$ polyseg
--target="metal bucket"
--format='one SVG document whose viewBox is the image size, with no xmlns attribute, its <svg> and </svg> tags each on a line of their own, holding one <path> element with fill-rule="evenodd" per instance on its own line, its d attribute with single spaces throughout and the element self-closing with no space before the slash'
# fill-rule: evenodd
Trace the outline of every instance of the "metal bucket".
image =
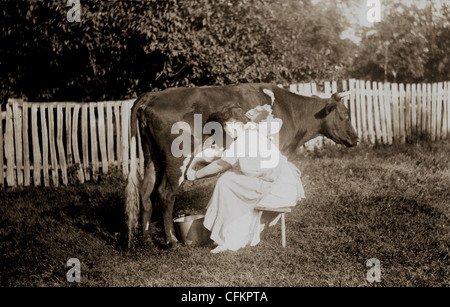
<svg viewBox="0 0 450 307">
<path fill-rule="evenodd" d="M 179 240 L 185 245 L 189 246 L 193 245 L 200 246 L 208 244 L 210 240 L 210 231 L 205 228 L 203 224 L 204 219 L 204 215 L 188 215 L 174 219 L 175 230 Z"/>
</svg>

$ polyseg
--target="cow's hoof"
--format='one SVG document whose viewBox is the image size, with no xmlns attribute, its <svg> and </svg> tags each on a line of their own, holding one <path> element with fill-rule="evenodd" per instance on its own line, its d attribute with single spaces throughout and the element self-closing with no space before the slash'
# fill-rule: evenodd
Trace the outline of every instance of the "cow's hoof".
<svg viewBox="0 0 450 307">
<path fill-rule="evenodd" d="M 173 240 L 168 242 L 167 243 L 167 247 L 170 249 L 176 249 L 180 247 L 181 245 L 180 241 L 179 243 L 178 240 Z"/>
<path fill-rule="evenodd" d="M 154 245 L 152 238 L 149 236 L 145 236 L 144 238 L 143 236 L 141 242 L 142 246 L 147 247 L 148 247 L 152 248 Z"/>
</svg>

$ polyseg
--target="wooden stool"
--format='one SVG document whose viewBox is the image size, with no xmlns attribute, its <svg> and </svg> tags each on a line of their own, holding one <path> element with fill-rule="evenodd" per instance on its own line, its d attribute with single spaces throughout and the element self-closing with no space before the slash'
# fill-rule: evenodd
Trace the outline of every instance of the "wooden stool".
<svg viewBox="0 0 450 307">
<path fill-rule="evenodd" d="M 282 245 L 284 249 L 286 246 L 286 239 L 285 218 L 285 213 L 287 213 L 291 212 L 291 208 L 289 207 L 271 208 L 258 206 L 254 209 L 259 211 L 259 215 L 258 216 L 260 220 L 264 211 L 271 212 L 273 212 L 281 214 L 281 225 L 282 241 Z M 267 230 L 268 226 L 269 225 L 266 225 L 265 230 Z"/>
</svg>

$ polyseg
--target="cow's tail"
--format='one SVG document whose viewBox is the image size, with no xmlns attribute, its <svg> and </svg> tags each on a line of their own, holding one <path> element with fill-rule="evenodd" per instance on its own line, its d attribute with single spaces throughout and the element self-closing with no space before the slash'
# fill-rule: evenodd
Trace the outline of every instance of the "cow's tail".
<svg viewBox="0 0 450 307">
<path fill-rule="evenodd" d="M 138 226 L 140 196 L 139 195 L 139 181 L 137 172 L 136 157 L 136 153 L 137 147 L 136 143 L 137 131 L 137 107 L 135 102 L 135 107 L 132 108 L 131 113 L 130 119 L 131 129 L 131 145 L 130 143 L 131 151 L 130 168 L 128 178 L 128 183 L 126 189 L 126 196 L 125 213 L 128 230 L 128 248 L 130 248 L 134 232 L 135 233 Z"/>
</svg>

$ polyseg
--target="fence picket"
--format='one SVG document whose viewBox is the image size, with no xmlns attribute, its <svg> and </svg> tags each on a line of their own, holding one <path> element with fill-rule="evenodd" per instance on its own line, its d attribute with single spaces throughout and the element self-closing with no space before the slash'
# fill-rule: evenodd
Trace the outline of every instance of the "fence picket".
<svg viewBox="0 0 450 307">
<path fill-rule="evenodd" d="M 447 103 L 446 101 L 447 109 L 447 135 L 450 135 L 450 81 L 445 83 L 447 84 L 447 90 L 445 91 L 447 94 Z"/>
<path fill-rule="evenodd" d="M 442 104 L 442 93 L 443 91 L 442 86 L 442 82 L 438 82 L 440 83 L 437 83 L 437 99 L 436 118 L 436 138 L 437 140 L 441 140 L 442 136 L 442 109 L 443 111 Z"/>
<path fill-rule="evenodd" d="M 378 97 L 380 113 L 380 123 L 382 138 L 383 139 L 382 143 L 384 144 L 388 144 L 387 136 L 386 115 L 385 109 L 384 94 L 383 83 L 379 82 L 378 83 Z"/>
<path fill-rule="evenodd" d="M 349 90 L 347 84 L 346 80 L 343 80 L 342 83 L 342 88 L 344 92 L 348 91 Z M 350 111 L 349 102 L 349 96 L 346 96 L 344 99 L 344 104 Z"/>
<path fill-rule="evenodd" d="M 129 152 L 129 148 L 128 143 L 129 145 L 128 136 L 128 123 L 129 125 L 128 116 L 128 108 L 126 104 L 122 104 L 121 109 L 121 117 L 122 139 L 122 151 L 123 163 L 122 161 L 123 174 L 126 175 L 128 174 Z"/>
<path fill-rule="evenodd" d="M 447 93 L 447 82 L 443 82 L 443 90 L 442 94 L 443 98 L 443 108 L 442 112 L 443 120 L 442 118 L 443 124 L 443 136 L 442 134 L 443 139 L 447 139 L 448 136 L 449 138 L 448 128 L 449 130 L 448 123 L 448 110 L 450 101 L 449 100 Z"/>
<path fill-rule="evenodd" d="M 370 143 L 371 144 L 375 144 L 375 137 L 374 120 L 373 118 L 374 114 L 372 97 L 373 99 L 373 91 L 371 88 L 371 82 L 367 81 L 365 86 L 366 96 L 367 107 L 367 111 L 368 139 Z"/>
<path fill-rule="evenodd" d="M 97 131 L 95 111 L 95 103 L 89 103 L 89 111 L 90 133 L 91 163 L 92 173 L 92 177 L 94 181 L 97 181 L 98 177 L 99 168 L 98 163 L 98 153 L 97 134 L 96 130 Z"/>
<path fill-rule="evenodd" d="M 31 104 L 31 124 L 32 140 L 33 162 L 33 186 L 41 186 L 41 163 L 42 163 L 40 150 L 38 130 L 38 104 Z"/>
<path fill-rule="evenodd" d="M 416 84 L 411 84 L 411 100 L 410 109 L 411 115 L 410 134 L 410 139 L 414 139 L 417 135 L 417 99 Z"/>
<path fill-rule="evenodd" d="M 114 106 L 114 114 L 116 125 L 116 147 L 117 167 L 121 167 L 123 159 L 122 156 L 122 150 L 121 146 L 122 142 L 121 137 L 121 124 L 120 111 L 120 107 L 119 103 L 115 103 Z"/>
<path fill-rule="evenodd" d="M 112 104 L 107 102 L 106 107 L 106 120 L 107 142 L 108 162 L 110 163 L 114 162 L 114 128 L 113 123 Z"/>
<path fill-rule="evenodd" d="M 382 136 L 380 122 L 380 117 L 379 98 L 377 84 L 376 82 L 372 82 L 372 91 L 373 99 L 372 104 L 373 102 L 374 118 L 375 139 L 376 144 L 377 143 L 381 143 Z"/>
<path fill-rule="evenodd" d="M 411 85 L 409 82 L 407 85 L 406 83 L 405 103 L 404 102 L 405 110 L 405 142 L 410 140 L 411 138 Z"/>
<path fill-rule="evenodd" d="M 3 116 L 0 107 L 0 187 L 3 187 L 5 179 L 4 172 L 4 143 L 3 120 Z"/>
<path fill-rule="evenodd" d="M 100 101 L 98 104 L 97 102 L 98 120 L 98 127 L 99 141 L 101 157 L 102 173 L 107 173 L 108 171 L 108 161 L 106 143 L 106 139 L 104 115 L 104 104 Z"/>
<path fill-rule="evenodd" d="M 7 160 L 7 168 L 6 179 L 8 186 L 16 186 L 16 179 L 14 175 L 15 161 L 15 156 L 14 135 L 13 122 L 12 107 L 9 103 L 6 106 L 6 122 L 5 145 L 5 156 Z"/>
<path fill-rule="evenodd" d="M 398 84 L 399 90 L 399 102 L 398 106 L 399 124 L 399 137 L 400 143 L 404 144 L 406 142 L 405 121 L 405 90 L 403 82 L 402 84 Z"/>
<path fill-rule="evenodd" d="M 391 112 L 391 102 L 392 96 L 390 90 L 391 92 L 391 85 L 388 81 L 388 83 L 384 83 L 384 95 L 385 111 L 386 119 L 387 135 L 388 143 L 389 145 L 393 144 L 393 128 Z"/>
<path fill-rule="evenodd" d="M 67 168 L 65 152 L 63 142 L 63 125 L 64 121 L 63 116 L 62 105 L 58 105 L 57 108 L 57 144 L 59 160 L 61 172 L 62 181 L 64 185 L 67 185 L 68 183 Z"/>
<path fill-rule="evenodd" d="M 40 106 L 41 124 L 42 148 L 42 159 L 43 163 L 42 166 L 43 166 L 42 170 L 43 172 L 44 186 L 48 187 L 50 185 L 49 172 L 49 164 L 48 166 L 49 159 L 48 138 L 47 120 L 45 119 L 47 118 L 46 114 L 47 106 L 45 103 Z"/>
<path fill-rule="evenodd" d="M 367 114 L 367 101 L 366 96 L 365 81 L 361 80 L 360 81 L 360 102 L 361 106 L 359 114 L 360 118 L 361 116 L 361 121 L 362 139 L 367 142 L 369 141 L 368 135 Z"/>
<path fill-rule="evenodd" d="M 84 177 L 86 181 L 90 181 L 90 173 L 91 169 L 89 163 L 89 155 L 88 134 L 88 106 L 87 104 L 83 104 L 82 109 L 82 116 L 81 114 L 82 122 L 81 128 L 82 134 L 82 151 L 83 163 Z"/>
<path fill-rule="evenodd" d="M 390 105 L 392 113 L 391 115 L 391 119 L 393 127 L 393 138 L 395 143 L 398 143 L 400 138 L 399 111 L 399 93 L 398 84 L 396 83 L 392 83 L 391 85 L 392 95 L 392 99 Z"/>
<path fill-rule="evenodd" d="M 349 82 L 349 86 L 348 90 L 350 91 L 350 97 L 349 104 L 350 108 L 351 118 L 352 125 L 357 132 L 356 107 L 356 97 L 357 95 L 355 85 L 356 83 L 354 79 L 350 79 Z"/>
<path fill-rule="evenodd" d="M 74 106 L 74 108 L 72 120 L 72 126 L 71 124 L 72 129 L 71 133 L 72 137 L 71 136 L 73 151 L 73 156 L 74 162 L 78 165 L 77 174 L 77 178 L 80 183 L 83 183 L 85 179 L 85 172 L 83 172 L 83 170 L 80 158 L 78 142 L 78 126 L 80 106 L 79 104 L 78 104 Z"/>
<path fill-rule="evenodd" d="M 420 113 L 421 134 L 421 137 L 425 136 L 427 134 L 427 130 L 426 126 L 427 126 L 426 118 L 427 98 L 427 88 L 426 84 L 421 84 L 421 94 Z"/>
<path fill-rule="evenodd" d="M 356 117 L 357 131 L 358 136 L 360 139 L 360 141 L 363 141 L 362 131 L 361 113 L 361 97 L 360 82 L 356 81 L 355 84 L 355 88 L 356 108 L 356 114 L 355 112 Z"/>
<path fill-rule="evenodd" d="M 59 186 L 58 165 L 56 150 L 55 141 L 55 135 L 54 131 L 55 129 L 54 114 L 54 110 L 53 105 L 49 104 L 47 109 L 48 113 L 48 134 L 50 149 L 51 171 L 53 183 L 54 186 Z"/>
<path fill-rule="evenodd" d="M 29 144 L 28 113 L 29 107 L 28 109 L 28 105 L 25 101 L 22 106 L 22 127 L 23 149 L 23 154 L 24 176 L 24 183 L 23 181 L 24 186 L 30 186 L 30 157 Z"/>
<path fill-rule="evenodd" d="M 73 163 L 72 141 L 72 108 L 69 104 L 65 104 L 65 113 L 66 141 L 66 163 L 69 165 Z"/>
<path fill-rule="evenodd" d="M 15 149 L 16 158 L 16 162 L 15 167 L 16 165 L 17 186 L 23 186 L 23 148 L 22 143 L 23 145 L 22 134 L 22 112 L 19 111 L 17 100 L 13 100 L 12 109 L 13 113 L 14 129 Z"/>
<path fill-rule="evenodd" d="M 326 95 L 327 96 L 332 94 L 331 91 L 331 87 L 330 82 L 326 81 L 328 82 L 324 82 L 324 95 Z"/>
<path fill-rule="evenodd" d="M 427 123 L 426 125 L 427 129 L 427 133 L 429 137 L 429 139 L 432 139 L 432 119 L 431 119 L 433 112 L 432 110 L 433 106 L 433 101 L 432 84 L 427 84 L 427 95 L 426 99 L 427 103 L 426 110 L 426 117 Z"/>
</svg>

